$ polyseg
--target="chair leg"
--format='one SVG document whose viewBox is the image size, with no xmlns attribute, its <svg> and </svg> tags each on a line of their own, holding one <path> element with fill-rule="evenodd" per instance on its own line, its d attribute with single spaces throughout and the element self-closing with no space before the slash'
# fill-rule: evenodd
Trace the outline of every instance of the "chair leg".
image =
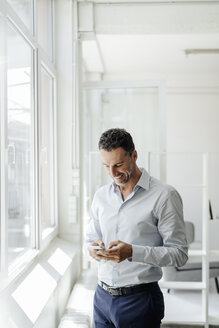
<svg viewBox="0 0 219 328">
<path fill-rule="evenodd" d="M 218 295 L 219 293 L 219 285 L 218 278 L 217 277 L 213 278 L 215 279 L 215 282 Z"/>
</svg>

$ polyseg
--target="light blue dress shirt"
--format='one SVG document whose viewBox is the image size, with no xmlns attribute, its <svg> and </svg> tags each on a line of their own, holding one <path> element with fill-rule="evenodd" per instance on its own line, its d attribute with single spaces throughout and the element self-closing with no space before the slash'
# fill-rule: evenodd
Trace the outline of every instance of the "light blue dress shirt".
<svg viewBox="0 0 219 328">
<path fill-rule="evenodd" d="M 114 182 L 102 187 L 95 193 L 91 209 L 91 220 L 87 230 L 85 246 L 87 249 L 91 243 L 101 238 L 107 249 L 110 242 L 118 240 L 131 244 L 133 248 L 133 252 L 132 261 L 128 260 L 117 263 L 102 260 L 98 262 L 98 279 L 113 287 L 129 286 L 161 280 L 162 274 L 161 266 L 180 266 L 184 265 L 188 258 L 187 254 L 188 252 L 183 215 L 183 209 L 181 197 L 174 188 L 152 177 L 142 168 L 142 174 L 132 193 L 123 201 L 119 187 Z"/>
</svg>

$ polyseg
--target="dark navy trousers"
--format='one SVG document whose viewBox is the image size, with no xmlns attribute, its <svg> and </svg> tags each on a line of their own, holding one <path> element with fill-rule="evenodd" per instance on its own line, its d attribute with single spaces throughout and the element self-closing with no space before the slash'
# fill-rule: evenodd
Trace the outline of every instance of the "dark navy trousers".
<svg viewBox="0 0 219 328">
<path fill-rule="evenodd" d="M 94 297 L 94 320 L 95 328 L 103 328 L 107 327 L 114 328 L 160 328 L 161 321 L 164 316 L 164 304 L 163 295 L 158 285 L 156 285 L 149 290 L 139 292 L 134 294 L 121 296 L 113 296 L 98 285 Z"/>
</svg>

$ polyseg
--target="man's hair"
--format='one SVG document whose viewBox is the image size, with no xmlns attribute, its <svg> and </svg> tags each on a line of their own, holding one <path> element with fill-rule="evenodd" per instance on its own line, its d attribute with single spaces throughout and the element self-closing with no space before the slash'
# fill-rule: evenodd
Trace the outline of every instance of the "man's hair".
<svg viewBox="0 0 219 328">
<path fill-rule="evenodd" d="M 102 150 L 110 151 L 117 148 L 122 147 L 130 157 L 135 148 L 132 137 L 125 129 L 115 128 L 106 131 L 102 133 L 102 134 L 99 141 L 99 150 L 104 149 Z"/>
</svg>

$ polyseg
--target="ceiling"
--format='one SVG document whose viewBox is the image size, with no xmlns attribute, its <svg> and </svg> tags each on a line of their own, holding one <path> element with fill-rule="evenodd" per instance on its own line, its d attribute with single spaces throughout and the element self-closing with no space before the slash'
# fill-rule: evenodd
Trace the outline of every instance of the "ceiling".
<svg viewBox="0 0 219 328">
<path fill-rule="evenodd" d="M 191 3 L 169 4 L 152 4 L 148 5 L 144 4 L 139 5 L 135 4 L 123 4 L 111 5 L 97 4 L 93 5 L 94 20 L 93 24 L 95 37 L 91 39 L 83 41 L 83 54 L 84 64 L 86 71 L 90 72 L 138 74 L 142 73 L 149 74 L 184 73 L 200 74 L 207 73 L 219 73 L 219 2 L 196 2 L 192 1 Z M 210 50 L 210 53 L 191 54 L 186 55 L 184 50 L 190 50 L 195 49 Z"/>
<path fill-rule="evenodd" d="M 212 73 L 216 70 L 219 72 L 219 54 L 197 54 L 185 55 L 185 49 L 219 49 L 219 35 L 141 35 L 98 35 L 97 40 L 101 54 L 105 73 L 138 73 L 142 72 L 147 73 L 172 73 L 176 72 L 193 73 L 197 73 L 201 72 Z M 90 40 L 84 48 L 84 56 L 86 67 L 89 72 L 99 72 L 103 70 L 95 45 Z"/>
</svg>

